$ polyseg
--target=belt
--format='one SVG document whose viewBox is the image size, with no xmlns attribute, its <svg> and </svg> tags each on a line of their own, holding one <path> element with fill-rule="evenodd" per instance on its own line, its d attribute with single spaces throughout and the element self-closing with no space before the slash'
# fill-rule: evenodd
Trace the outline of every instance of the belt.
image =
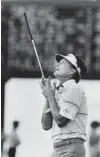
<svg viewBox="0 0 100 157">
<path fill-rule="evenodd" d="M 74 138 L 70 139 L 67 139 L 53 144 L 54 149 L 57 148 L 68 145 L 75 143 L 79 143 L 83 144 L 84 142 L 84 140 L 80 138 Z"/>
</svg>

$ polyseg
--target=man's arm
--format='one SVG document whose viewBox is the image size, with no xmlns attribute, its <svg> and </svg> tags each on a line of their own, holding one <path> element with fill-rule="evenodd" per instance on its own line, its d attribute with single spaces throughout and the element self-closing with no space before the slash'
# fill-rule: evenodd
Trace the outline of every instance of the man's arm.
<svg viewBox="0 0 100 157">
<path fill-rule="evenodd" d="M 52 124 L 53 118 L 51 112 L 49 112 L 45 113 L 45 112 L 49 107 L 50 109 L 49 104 L 47 100 L 45 100 L 45 104 L 44 109 L 42 115 L 41 124 L 42 122 L 42 128 L 45 130 L 50 130 L 52 128 Z"/>
<path fill-rule="evenodd" d="M 55 96 L 55 86 L 53 85 L 52 87 L 51 83 L 50 76 L 46 82 L 45 87 L 43 84 L 42 87 L 42 91 L 43 95 L 47 98 L 48 102 L 51 112 L 50 114 L 51 114 L 53 118 L 56 122 L 59 127 L 63 127 L 71 120 L 59 114 L 60 110 L 60 109 L 56 101 Z"/>
<path fill-rule="evenodd" d="M 67 123 L 71 120 L 67 118 L 62 116 L 59 114 L 60 108 L 59 108 L 55 98 L 54 96 L 49 96 L 51 97 L 48 97 L 49 106 L 50 106 L 51 113 L 56 122 L 59 127 L 65 127 L 63 126 L 67 125 Z"/>
</svg>

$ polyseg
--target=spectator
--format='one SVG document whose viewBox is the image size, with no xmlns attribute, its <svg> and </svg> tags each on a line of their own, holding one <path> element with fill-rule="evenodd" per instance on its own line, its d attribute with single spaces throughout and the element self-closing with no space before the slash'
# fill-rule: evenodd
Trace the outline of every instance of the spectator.
<svg viewBox="0 0 100 157">
<path fill-rule="evenodd" d="M 96 121 L 93 121 L 91 124 L 91 132 L 89 140 L 90 153 L 90 157 L 100 157 L 100 150 L 99 146 L 100 142 L 100 122 Z"/>
<path fill-rule="evenodd" d="M 18 138 L 17 130 L 19 126 L 19 122 L 18 121 L 14 121 L 13 124 L 13 128 L 11 134 L 7 135 L 4 135 L 3 140 L 6 141 L 4 142 L 8 144 L 8 149 L 5 151 L 4 149 L 4 153 L 6 154 L 5 152 L 7 152 L 7 155 L 9 157 L 15 157 L 16 153 L 16 150 L 18 146 L 20 143 L 19 136 Z"/>
</svg>

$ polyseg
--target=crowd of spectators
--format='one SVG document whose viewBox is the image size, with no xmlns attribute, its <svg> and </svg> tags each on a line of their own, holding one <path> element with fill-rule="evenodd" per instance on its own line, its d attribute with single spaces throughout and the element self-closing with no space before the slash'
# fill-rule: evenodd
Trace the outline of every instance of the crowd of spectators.
<svg viewBox="0 0 100 157">
<path fill-rule="evenodd" d="M 86 59 L 88 56 L 88 50 L 86 49 L 87 40 L 86 24 L 87 20 L 87 11 L 86 9 L 74 8 L 58 8 L 51 5 L 27 4 L 29 5 L 21 4 L 13 4 L 9 5 L 8 10 L 9 14 L 8 21 L 4 20 L 6 18 L 6 14 L 2 14 L 2 24 L 8 22 L 8 69 L 13 68 L 21 70 L 38 71 L 39 71 L 39 68 L 31 42 L 23 14 L 25 11 L 27 14 L 28 20 L 30 27 L 36 46 L 40 59 L 42 66 L 44 70 L 47 70 L 52 72 L 54 69 L 54 59 L 55 54 L 59 53 L 64 54 L 72 53 L 76 53 L 82 56 Z M 96 42 L 99 46 L 94 49 L 93 50 L 95 54 L 99 55 L 99 59 L 100 57 L 99 53 L 100 47 L 100 32 L 97 31 L 97 35 L 96 35 L 94 44 Z M 95 21 L 100 19 L 99 17 L 100 11 L 99 9 L 95 11 Z M 99 20 L 99 23 L 95 22 L 95 24 L 96 29 L 100 31 L 100 22 Z M 94 66 L 94 68 L 98 70 L 98 62 L 95 61 Z M 5 5 L 2 6 L 2 11 L 3 13 L 7 11 L 7 8 L 5 11 Z M 92 60 L 93 61 L 97 58 L 93 55 Z M 5 48 L 5 45 L 1 46 Z M 92 51 L 91 54 L 92 56 Z"/>
<path fill-rule="evenodd" d="M 37 68 L 38 71 L 38 67 L 35 57 L 35 53 L 33 53 L 33 51 L 31 43 L 27 29 L 25 22 L 24 15 L 23 17 L 23 12 L 27 12 L 28 20 L 33 37 L 42 63 L 44 68 L 46 68 L 51 71 L 53 71 L 53 68 L 54 62 L 53 58 L 56 53 L 60 53 L 64 54 L 71 53 L 76 53 L 76 49 L 80 55 L 84 56 L 85 50 L 85 45 L 84 47 L 85 39 L 85 20 L 83 20 L 83 24 L 82 22 L 82 18 L 84 19 L 85 15 L 84 10 L 80 10 L 80 8 L 77 12 L 75 9 L 72 9 L 72 13 L 70 16 L 70 9 L 66 9 L 65 14 L 65 18 L 64 15 L 61 15 L 63 12 L 53 6 L 43 5 L 27 5 L 29 6 L 23 5 L 16 5 L 12 4 L 9 8 L 10 15 L 8 21 L 8 30 L 9 34 L 8 39 L 8 53 L 9 58 L 8 63 L 9 67 L 14 67 L 22 69 L 28 69 L 33 70 Z"/>
</svg>

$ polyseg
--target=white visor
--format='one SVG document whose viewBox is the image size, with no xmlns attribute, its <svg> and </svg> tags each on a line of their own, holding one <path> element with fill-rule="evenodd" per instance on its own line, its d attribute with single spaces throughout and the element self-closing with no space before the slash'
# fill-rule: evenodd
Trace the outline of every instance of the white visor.
<svg viewBox="0 0 100 157">
<path fill-rule="evenodd" d="M 58 63 L 61 59 L 65 58 L 63 59 L 66 59 L 75 67 L 79 74 L 80 77 L 81 75 L 81 71 L 80 67 L 78 67 L 77 63 L 77 59 L 76 58 L 73 54 L 69 54 L 66 56 L 59 54 L 57 54 L 56 56 L 56 60 Z"/>
</svg>

